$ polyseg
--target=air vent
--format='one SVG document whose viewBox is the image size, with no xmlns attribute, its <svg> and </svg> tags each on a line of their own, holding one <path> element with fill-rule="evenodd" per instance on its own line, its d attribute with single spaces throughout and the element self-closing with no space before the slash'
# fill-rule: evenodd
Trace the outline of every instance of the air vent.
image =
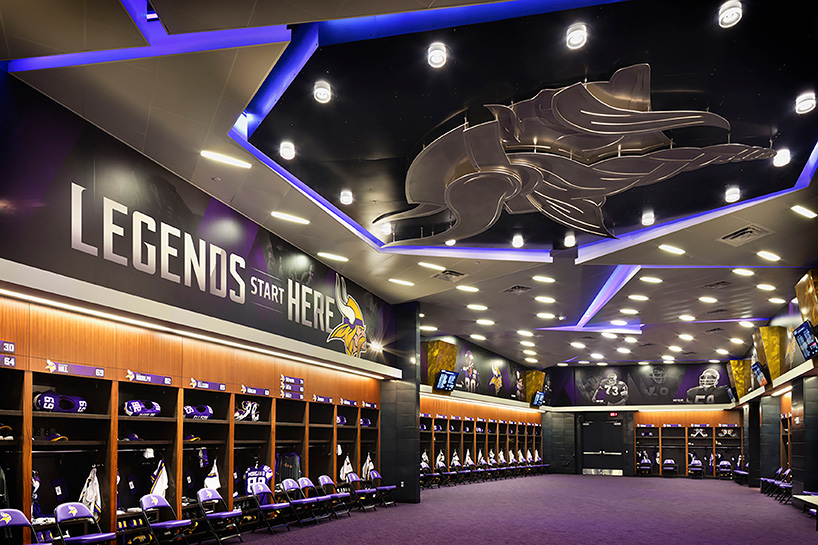
<svg viewBox="0 0 818 545">
<path fill-rule="evenodd" d="M 711 310 L 706 312 L 707 315 L 713 315 L 727 313 L 730 311 L 727 309 L 714 309 L 716 310 Z"/>
<path fill-rule="evenodd" d="M 720 327 L 716 327 L 706 330 L 705 329 L 705 333 L 710 335 L 724 332 L 725 330 Z"/>
<path fill-rule="evenodd" d="M 686 351 L 681 354 L 684 356 L 692 356 L 697 354 L 697 352 L 693 351 Z"/>
<path fill-rule="evenodd" d="M 580 340 L 589 341 L 599 340 L 597 339 L 599 338 L 588 335 L 580 337 Z"/>
<path fill-rule="evenodd" d="M 519 285 L 515 285 L 503 290 L 503 293 L 521 294 L 529 291 L 534 288 L 527 286 Z"/>
<path fill-rule="evenodd" d="M 701 286 L 702 288 L 707 289 L 721 289 L 732 285 L 732 282 L 723 280 Z"/>
<path fill-rule="evenodd" d="M 739 247 L 750 242 L 771 234 L 771 231 L 768 230 L 757 225 L 750 224 L 735 231 L 722 236 L 717 240 L 734 247 Z"/>
<path fill-rule="evenodd" d="M 645 343 L 643 344 L 639 344 L 640 348 L 650 348 L 656 346 L 654 343 Z"/>
<path fill-rule="evenodd" d="M 466 275 L 463 273 L 451 270 L 445 270 L 437 274 L 433 275 L 433 278 L 438 279 L 445 280 L 451 282 L 455 282 Z"/>
</svg>

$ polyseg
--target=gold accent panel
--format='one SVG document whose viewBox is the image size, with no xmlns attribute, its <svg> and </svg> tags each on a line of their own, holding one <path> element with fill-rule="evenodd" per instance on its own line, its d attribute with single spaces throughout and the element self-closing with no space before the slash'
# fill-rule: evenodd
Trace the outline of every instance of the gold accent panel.
<svg viewBox="0 0 818 545">
<path fill-rule="evenodd" d="M 813 326 L 818 325 L 818 270 L 813 269 L 806 273 L 798 282 L 795 287 L 795 290 L 803 320 L 810 320 Z"/>
<path fill-rule="evenodd" d="M 526 398 L 525 401 L 531 401 L 535 392 L 542 389 L 544 382 L 545 375 L 544 371 L 531 370 L 524 372 L 523 378 Z"/>
<path fill-rule="evenodd" d="M 733 376 L 738 397 L 740 398 L 749 393 L 749 380 L 750 364 L 749 360 L 731 360 L 729 363 L 729 369 Z"/>
<path fill-rule="evenodd" d="M 435 376 L 439 371 L 444 370 L 457 371 L 457 362 L 458 346 L 444 341 L 437 340 L 422 343 L 423 347 L 426 351 L 428 375 L 427 381 L 430 386 L 433 385 Z"/>
<path fill-rule="evenodd" d="M 760 363 L 768 365 L 770 375 L 773 380 L 782 375 L 782 364 L 787 341 L 787 333 L 786 328 L 778 326 L 765 326 L 757 329 L 753 335 L 754 344 L 757 352 Z"/>
</svg>

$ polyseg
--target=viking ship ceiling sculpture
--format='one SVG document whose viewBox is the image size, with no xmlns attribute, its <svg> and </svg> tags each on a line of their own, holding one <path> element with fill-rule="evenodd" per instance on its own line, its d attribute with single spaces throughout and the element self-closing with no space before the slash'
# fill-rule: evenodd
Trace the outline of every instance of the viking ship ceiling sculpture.
<svg viewBox="0 0 818 545">
<path fill-rule="evenodd" d="M 491 228 L 503 213 L 524 214 L 539 212 L 567 228 L 604 237 L 613 237 L 602 217 L 606 198 L 634 187 L 665 181 L 680 173 L 719 164 L 773 158 L 775 150 L 736 143 L 718 143 L 705 147 L 676 147 L 663 131 L 705 126 L 724 129 L 726 142 L 731 123 L 715 113 L 704 111 L 651 111 L 649 65 L 643 63 L 617 70 L 607 82 L 582 82 L 556 89 L 544 89 L 530 99 L 509 106 L 487 104 L 495 119 L 471 127 L 466 122 L 433 141 L 415 157 L 406 174 L 405 189 L 408 203 L 417 206 L 411 210 L 388 213 L 375 221 L 398 224 L 449 212 L 455 220 L 448 229 L 429 236 L 392 242 L 401 245 L 432 245 L 470 238 Z"/>
</svg>

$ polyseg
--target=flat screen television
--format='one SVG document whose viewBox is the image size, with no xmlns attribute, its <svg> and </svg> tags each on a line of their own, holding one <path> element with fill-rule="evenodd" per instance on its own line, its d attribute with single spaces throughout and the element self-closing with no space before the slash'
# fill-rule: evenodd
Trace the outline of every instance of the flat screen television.
<svg viewBox="0 0 818 545">
<path fill-rule="evenodd" d="M 800 349 L 805 359 L 809 360 L 818 356 L 818 341 L 816 338 L 815 332 L 810 321 L 808 319 L 792 332 Z"/>
<path fill-rule="evenodd" d="M 541 391 L 536 391 L 532 399 L 531 405 L 537 407 L 538 407 L 544 404 L 545 400 L 545 392 Z"/>
<path fill-rule="evenodd" d="M 446 391 L 453 391 L 455 387 L 457 378 L 459 374 L 458 372 L 446 370 L 440 370 L 436 376 L 434 384 L 434 389 Z"/>
</svg>

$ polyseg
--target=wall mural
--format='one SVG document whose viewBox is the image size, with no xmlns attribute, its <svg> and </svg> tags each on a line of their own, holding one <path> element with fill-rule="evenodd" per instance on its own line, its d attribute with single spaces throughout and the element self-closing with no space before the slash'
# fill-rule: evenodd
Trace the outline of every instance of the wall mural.
<svg viewBox="0 0 818 545">
<path fill-rule="evenodd" d="M 504 211 L 511 214 L 539 213 L 568 228 L 600 236 L 613 237 L 603 221 L 603 208 L 606 198 L 634 187 L 662 182 L 678 174 L 716 164 L 772 158 L 775 150 L 736 143 L 717 144 L 705 147 L 674 147 L 665 130 L 706 126 L 729 130 L 731 124 L 719 115 L 705 111 L 652 111 L 650 97 L 650 67 L 645 63 L 617 70 L 608 82 L 582 82 L 558 89 L 542 89 L 535 97 L 509 106 L 493 104 L 486 105 L 496 119 L 473 126 L 464 123 L 426 146 L 411 163 L 405 181 L 407 200 L 415 209 L 383 215 L 376 222 L 406 222 L 448 211 L 455 220 L 449 229 L 426 237 L 396 241 L 391 244 L 439 244 L 451 239 L 466 239 L 488 230 Z"/>
</svg>

